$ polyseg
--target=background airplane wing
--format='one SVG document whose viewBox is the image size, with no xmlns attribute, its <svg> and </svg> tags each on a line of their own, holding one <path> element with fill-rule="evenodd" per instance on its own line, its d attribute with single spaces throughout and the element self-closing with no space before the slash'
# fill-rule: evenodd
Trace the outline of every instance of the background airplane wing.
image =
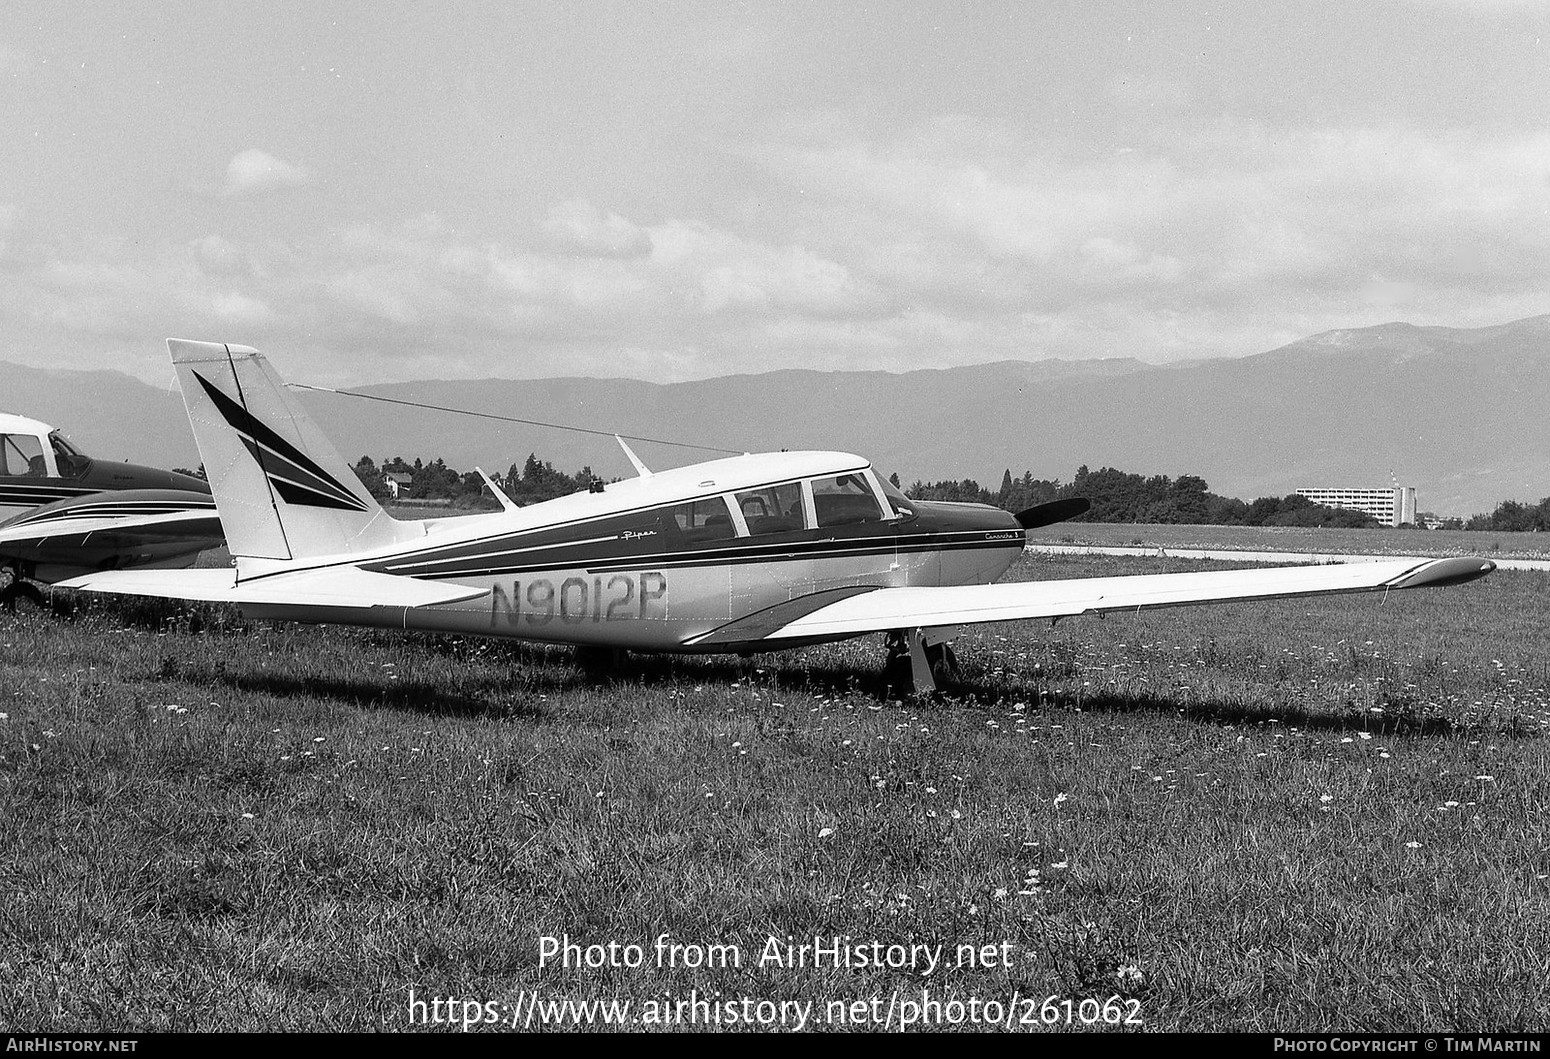
<svg viewBox="0 0 1550 1059">
<path fill-rule="evenodd" d="M 0 524 L 0 561 L 19 562 L 28 580 L 54 582 L 89 570 L 192 566 L 199 552 L 223 545 L 225 535 L 212 497 L 182 490 L 125 490 L 94 493 L 62 500 L 20 514 Z"/>
<path fill-rule="evenodd" d="M 0 526 L 0 550 L 9 555 L 29 550 L 99 547 L 129 550 L 144 543 L 202 542 L 205 548 L 218 547 L 224 539 L 219 519 L 212 508 L 151 514 L 83 516 L 68 519 L 12 522 Z"/>
<path fill-rule="evenodd" d="M 691 646 L 843 636 L 905 628 L 925 628 L 1235 601 L 1339 593 L 1394 590 L 1459 583 L 1481 577 L 1495 568 L 1494 562 L 1472 558 L 1413 559 L 1320 566 L 1307 566 L 1007 583 L 974 586 L 859 589 L 813 599 L 808 607 L 800 599 L 730 623 L 690 642 Z"/>
</svg>

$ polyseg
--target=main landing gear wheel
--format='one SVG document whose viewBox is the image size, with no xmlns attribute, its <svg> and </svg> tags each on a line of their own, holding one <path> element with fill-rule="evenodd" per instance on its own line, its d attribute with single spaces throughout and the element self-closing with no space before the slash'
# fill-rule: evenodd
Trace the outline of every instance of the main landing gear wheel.
<svg viewBox="0 0 1550 1059">
<path fill-rule="evenodd" d="M 23 580 L 14 579 L 0 591 L 0 609 L 14 613 L 19 600 L 26 600 L 39 609 L 45 608 L 46 604 L 43 596 L 37 587 Z"/>
<path fill-rule="evenodd" d="M 593 645 L 578 645 L 572 650 L 575 664 L 592 678 L 617 677 L 624 672 L 628 658 L 627 652 L 621 648 Z"/>
<path fill-rule="evenodd" d="M 926 642 L 925 629 L 891 630 L 887 635 L 886 645 L 887 653 L 883 673 L 886 688 L 901 694 L 911 693 L 927 695 L 937 692 L 937 680 L 952 682 L 960 678 L 960 666 L 949 642 L 930 643 Z"/>
</svg>

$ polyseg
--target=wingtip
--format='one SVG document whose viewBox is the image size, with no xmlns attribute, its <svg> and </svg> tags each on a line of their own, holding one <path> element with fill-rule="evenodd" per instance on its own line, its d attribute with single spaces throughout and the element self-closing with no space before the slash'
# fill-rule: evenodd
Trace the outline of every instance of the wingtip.
<svg viewBox="0 0 1550 1059">
<path fill-rule="evenodd" d="M 1439 587 L 1470 582 L 1486 576 L 1497 569 L 1497 564 L 1493 561 L 1476 557 L 1456 557 L 1432 560 L 1423 564 L 1393 584 L 1393 588 Z"/>
</svg>

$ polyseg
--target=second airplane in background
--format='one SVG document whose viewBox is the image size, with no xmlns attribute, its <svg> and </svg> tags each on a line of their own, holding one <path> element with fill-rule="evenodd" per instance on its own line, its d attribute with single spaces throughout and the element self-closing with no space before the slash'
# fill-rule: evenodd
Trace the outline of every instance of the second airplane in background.
<svg viewBox="0 0 1550 1059">
<path fill-rule="evenodd" d="M 200 551 L 220 546 L 223 535 L 208 483 L 186 474 L 88 457 L 48 424 L 18 415 L 0 413 L 0 567 L 11 575 L 0 593 L 0 606 L 10 607 L 24 597 L 41 604 L 43 596 L 31 582 L 51 583 L 88 572 L 109 569 L 181 567 L 192 565 Z"/>
</svg>

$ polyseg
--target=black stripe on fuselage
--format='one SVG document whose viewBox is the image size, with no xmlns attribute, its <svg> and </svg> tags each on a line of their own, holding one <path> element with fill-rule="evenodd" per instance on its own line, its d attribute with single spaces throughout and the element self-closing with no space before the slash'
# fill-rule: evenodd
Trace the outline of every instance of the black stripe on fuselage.
<svg viewBox="0 0 1550 1059">
<path fill-rule="evenodd" d="M 116 508 L 111 507 L 75 509 L 49 512 L 34 516 L 25 516 L 16 520 L 15 525 L 34 525 L 109 518 L 153 517 L 163 515 L 187 514 L 193 517 L 208 518 L 214 506 L 197 508 L 177 507 L 143 507 L 127 506 Z"/>
<path fill-rule="evenodd" d="M 456 579 L 462 577 L 508 575 L 559 569 L 584 569 L 589 573 L 605 573 L 649 567 L 653 569 L 680 569 L 753 564 L 953 551 L 1022 548 L 1022 540 L 989 539 L 983 530 L 892 538 L 830 538 L 825 540 L 762 542 L 757 538 L 733 538 L 726 547 L 688 551 L 620 554 L 554 555 L 518 563 L 476 563 L 477 556 L 467 557 L 456 567 L 406 574 L 424 580 Z"/>
<path fill-rule="evenodd" d="M 437 544 L 402 552 L 362 568 L 407 576 L 422 576 L 420 568 L 466 558 L 488 559 L 492 554 L 539 551 L 544 548 L 574 547 L 593 542 L 654 538 L 679 542 L 674 552 L 691 546 L 674 520 L 672 512 L 686 504 L 714 499 L 723 494 L 701 494 L 674 501 L 497 533 L 490 536 L 446 544 Z M 874 522 L 821 528 L 822 533 L 841 533 L 861 527 L 876 533 L 893 522 Z M 715 539 L 717 543 L 751 539 L 730 537 Z M 773 485 L 791 484 L 802 479 L 790 479 L 768 484 Z M 821 530 L 802 529 L 792 532 L 815 533 Z"/>
<path fill-rule="evenodd" d="M 373 559 L 348 559 L 273 570 L 241 578 L 245 583 L 350 565 L 366 571 L 429 580 L 546 570 L 586 568 L 597 573 L 668 565 L 681 568 L 848 556 L 898 554 L 989 548 L 1022 550 L 1027 537 L 1008 513 L 985 507 L 984 514 L 1003 514 L 1010 525 L 948 526 L 932 531 L 927 511 L 920 514 L 920 522 L 895 520 L 826 527 L 751 537 L 729 537 L 708 541 L 689 541 L 672 515 L 673 510 L 704 496 L 494 533 L 478 538 L 421 546 Z M 587 545 L 609 545 L 605 554 L 577 551 Z M 523 555 L 520 561 L 498 557 Z M 957 509 L 968 505 L 940 505 Z"/>
<path fill-rule="evenodd" d="M 0 505 L 9 506 L 23 505 L 30 506 L 39 506 L 61 500 L 90 495 L 101 490 L 64 487 L 44 486 L 22 486 L 5 484 L 0 486 Z"/>
</svg>

